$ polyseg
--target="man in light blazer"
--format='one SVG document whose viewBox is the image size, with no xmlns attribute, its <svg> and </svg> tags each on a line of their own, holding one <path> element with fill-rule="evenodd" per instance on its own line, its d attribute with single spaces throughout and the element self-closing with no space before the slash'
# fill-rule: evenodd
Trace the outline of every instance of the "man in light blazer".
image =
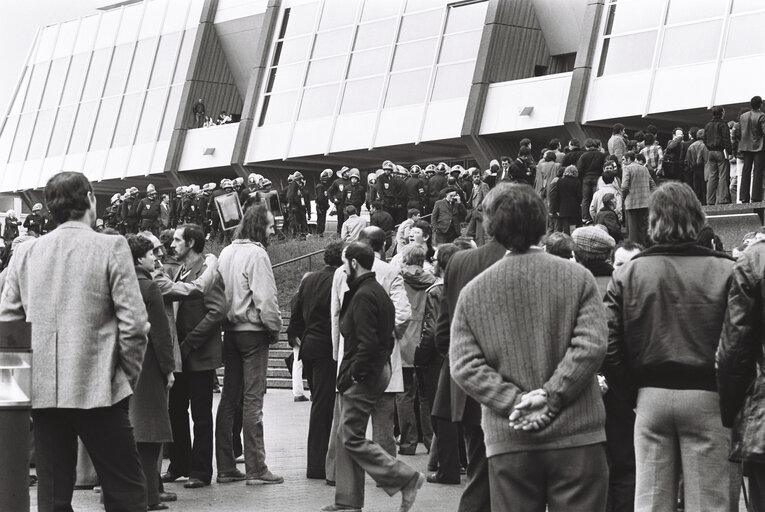
<svg viewBox="0 0 765 512">
<path fill-rule="evenodd" d="M 147 507 L 145 482 L 128 414 L 128 405 L 142 366 L 149 325 L 128 245 L 124 238 L 96 233 L 92 228 L 96 220 L 96 199 L 88 179 L 82 173 L 62 172 L 51 178 L 44 189 L 47 208 L 59 226 L 47 235 L 19 246 L 10 267 L 0 306 L 0 321 L 26 321 L 31 324 L 33 357 L 32 410 L 37 459 L 39 511 L 59 510 L 70 505 L 76 476 L 77 438 L 81 438 L 93 462 L 101 483 L 106 511 L 145 511 Z"/>
</svg>

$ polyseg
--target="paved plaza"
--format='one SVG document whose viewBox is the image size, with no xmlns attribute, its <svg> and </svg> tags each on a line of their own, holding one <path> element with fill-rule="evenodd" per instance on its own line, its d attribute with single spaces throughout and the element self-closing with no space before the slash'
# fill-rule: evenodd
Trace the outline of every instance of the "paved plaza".
<svg viewBox="0 0 765 512">
<path fill-rule="evenodd" d="M 166 490 L 176 492 L 179 500 L 170 504 L 170 511 L 185 512 L 211 511 L 222 512 L 258 511 L 267 512 L 316 512 L 323 506 L 334 501 L 334 488 L 327 486 L 324 481 L 305 479 L 306 447 L 310 402 L 294 403 L 290 390 L 269 389 L 265 397 L 264 414 L 267 461 L 271 470 L 285 477 L 284 485 L 246 486 L 244 482 L 217 484 L 214 480 L 211 486 L 200 489 L 184 489 L 182 481 L 166 485 Z M 463 475 L 463 484 L 459 486 L 426 484 L 419 493 L 413 511 L 435 511 L 444 512 L 455 511 L 466 479 Z M 367 476 L 365 512 L 380 512 L 397 511 L 400 501 L 400 493 L 390 498 L 380 489 L 376 488 L 373 480 Z M 99 495 L 89 489 L 74 492 L 73 509 L 79 512 L 103 511 L 103 506 L 99 504 Z M 421 443 L 416 456 L 399 457 L 419 471 L 426 472 L 427 455 Z M 31 510 L 37 510 L 36 488 L 31 488 Z M 215 394 L 214 406 L 216 411 L 220 395 Z M 238 466 L 244 471 L 244 463 Z M 164 460 L 165 469 L 168 462 Z"/>
</svg>

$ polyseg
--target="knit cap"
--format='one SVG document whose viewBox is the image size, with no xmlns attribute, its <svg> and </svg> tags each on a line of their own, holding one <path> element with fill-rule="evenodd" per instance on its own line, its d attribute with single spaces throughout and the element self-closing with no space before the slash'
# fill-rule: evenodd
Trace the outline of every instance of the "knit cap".
<svg viewBox="0 0 765 512">
<path fill-rule="evenodd" d="M 601 260 L 605 260 L 616 245 L 615 240 L 602 229 L 594 226 L 588 226 L 575 229 L 572 234 L 578 259 L 583 262 Z"/>
</svg>

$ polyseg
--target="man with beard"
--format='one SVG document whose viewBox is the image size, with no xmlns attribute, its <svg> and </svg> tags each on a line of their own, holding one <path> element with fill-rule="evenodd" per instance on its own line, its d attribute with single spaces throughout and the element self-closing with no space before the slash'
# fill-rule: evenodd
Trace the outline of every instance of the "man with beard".
<svg viewBox="0 0 765 512">
<path fill-rule="evenodd" d="M 391 370 L 388 362 L 394 343 L 395 308 L 385 289 L 377 282 L 372 268 L 375 261 L 374 251 L 366 243 L 354 242 L 345 249 L 343 260 L 348 286 L 340 313 L 340 330 L 344 338 L 344 355 L 339 371 L 337 381 L 340 403 L 339 430 L 336 456 L 338 477 L 334 504 L 323 507 L 323 511 L 361 510 L 364 503 L 364 472 L 368 473 L 390 496 L 400 491 L 402 495 L 400 512 L 408 512 L 412 508 L 418 491 L 426 480 L 423 475 L 389 454 L 381 446 L 365 438 L 367 424 L 377 402 L 383 395 L 391 377 Z"/>
</svg>

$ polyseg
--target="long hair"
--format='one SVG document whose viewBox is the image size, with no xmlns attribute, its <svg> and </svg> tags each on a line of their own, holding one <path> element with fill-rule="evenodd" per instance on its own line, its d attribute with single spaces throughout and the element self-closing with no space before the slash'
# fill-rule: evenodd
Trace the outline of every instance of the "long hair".
<svg viewBox="0 0 765 512">
<path fill-rule="evenodd" d="M 242 220 L 236 230 L 234 239 L 241 239 L 250 240 L 261 243 L 264 247 L 268 245 L 268 237 L 266 232 L 266 228 L 269 220 L 268 216 L 272 215 L 269 209 L 264 204 L 255 204 L 247 209 Z"/>
<path fill-rule="evenodd" d="M 696 241 L 705 223 L 705 217 L 700 203 L 694 192 L 687 184 L 676 182 L 667 182 L 658 187 L 651 196 L 649 200 L 649 236 L 656 244 L 668 244 L 690 242 Z"/>
</svg>

